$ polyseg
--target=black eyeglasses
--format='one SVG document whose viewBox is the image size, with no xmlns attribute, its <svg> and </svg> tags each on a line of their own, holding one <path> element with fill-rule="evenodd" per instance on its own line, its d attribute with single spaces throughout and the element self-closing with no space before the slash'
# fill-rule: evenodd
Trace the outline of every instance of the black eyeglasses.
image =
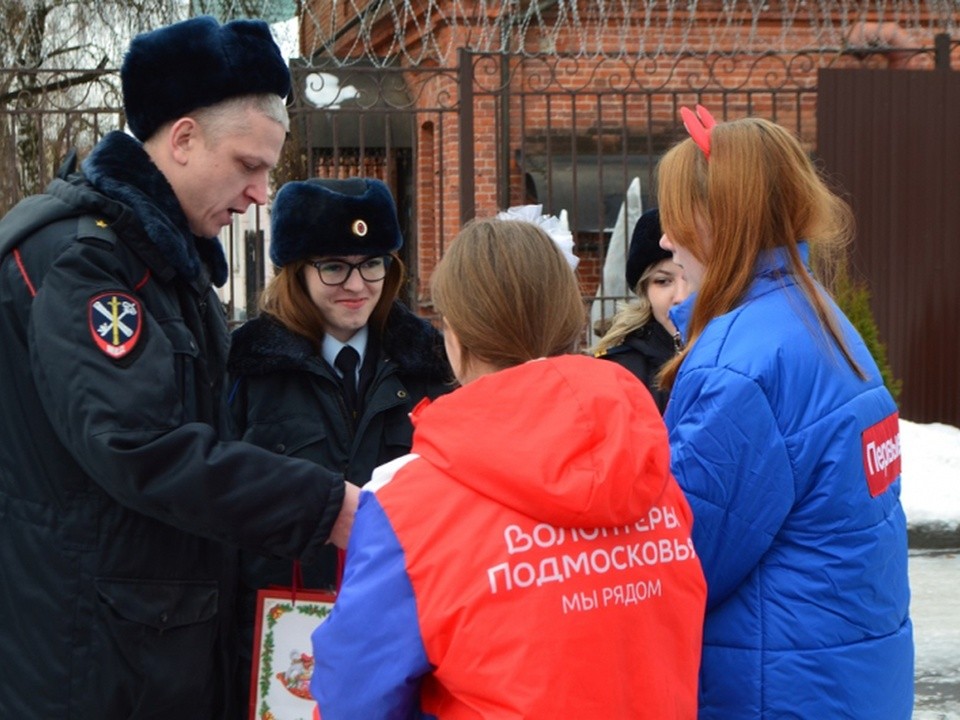
<svg viewBox="0 0 960 720">
<path fill-rule="evenodd" d="M 385 255 L 367 258 L 359 263 L 350 263 L 339 259 L 312 261 L 308 263 L 316 269 L 320 280 L 324 284 L 330 286 L 338 286 L 347 282 L 352 272 L 356 270 L 365 282 L 378 282 L 383 280 L 392 261 L 392 256 Z"/>
</svg>

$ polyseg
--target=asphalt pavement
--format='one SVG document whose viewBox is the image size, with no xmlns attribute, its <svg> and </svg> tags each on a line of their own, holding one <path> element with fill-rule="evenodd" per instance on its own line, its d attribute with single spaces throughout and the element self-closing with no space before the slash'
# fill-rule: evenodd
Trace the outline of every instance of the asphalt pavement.
<svg viewBox="0 0 960 720">
<path fill-rule="evenodd" d="M 915 548 L 910 551 L 909 568 L 911 588 L 911 613 L 914 624 L 916 659 L 915 682 L 915 706 L 913 720 L 960 720 L 960 549 L 923 549 Z"/>
</svg>

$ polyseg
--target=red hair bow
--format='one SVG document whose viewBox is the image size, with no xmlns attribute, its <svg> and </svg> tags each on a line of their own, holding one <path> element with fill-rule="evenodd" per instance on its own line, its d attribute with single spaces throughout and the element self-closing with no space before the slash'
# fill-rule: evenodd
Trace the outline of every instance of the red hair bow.
<svg viewBox="0 0 960 720">
<path fill-rule="evenodd" d="M 701 105 L 697 105 L 695 112 L 686 107 L 681 107 L 680 112 L 685 127 L 693 140 L 703 152 L 707 160 L 709 161 L 711 140 L 711 131 L 717 123 L 709 111 Z"/>
</svg>

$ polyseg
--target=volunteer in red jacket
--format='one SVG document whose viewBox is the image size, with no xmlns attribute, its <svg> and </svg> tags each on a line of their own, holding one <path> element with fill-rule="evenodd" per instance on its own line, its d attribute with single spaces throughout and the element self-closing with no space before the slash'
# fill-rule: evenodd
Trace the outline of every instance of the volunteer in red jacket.
<svg viewBox="0 0 960 720">
<path fill-rule="evenodd" d="M 691 513 L 670 471 L 666 431 L 653 400 L 640 382 L 622 367 L 573 353 L 584 331 L 585 313 L 576 280 L 559 250 L 541 229 L 528 222 L 485 220 L 468 224 L 453 243 L 432 277 L 433 299 L 442 316 L 448 356 L 463 387 L 415 410 L 412 453 L 377 469 L 363 493 L 348 551 L 344 582 L 334 612 L 313 634 L 315 665 L 311 688 L 324 720 L 347 718 L 694 718 L 705 591 L 703 575 L 691 542 Z"/>
</svg>

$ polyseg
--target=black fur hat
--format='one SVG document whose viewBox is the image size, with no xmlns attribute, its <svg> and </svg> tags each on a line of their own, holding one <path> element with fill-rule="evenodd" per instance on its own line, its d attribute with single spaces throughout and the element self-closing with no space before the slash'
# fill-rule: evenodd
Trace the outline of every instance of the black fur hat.
<svg viewBox="0 0 960 720">
<path fill-rule="evenodd" d="M 131 43 L 121 67 L 121 77 L 126 117 L 131 133 L 144 142 L 164 123 L 229 98 L 242 95 L 274 93 L 285 99 L 291 88 L 290 72 L 266 23 L 260 20 L 237 20 L 221 24 L 212 16 L 200 16 L 138 35 Z"/>
<path fill-rule="evenodd" d="M 670 252 L 660 247 L 659 243 L 662 233 L 659 218 L 659 210 L 655 208 L 642 214 L 635 225 L 628 251 L 625 276 L 628 288 L 634 290 L 644 272 L 650 265 L 672 257 Z"/>
<path fill-rule="evenodd" d="M 389 189 L 381 180 L 367 178 L 315 179 L 287 182 L 278 191 L 271 210 L 271 260 L 278 267 L 308 257 L 363 255 L 367 256 L 386 255 L 399 249 L 403 242 L 394 201 Z"/>
</svg>

